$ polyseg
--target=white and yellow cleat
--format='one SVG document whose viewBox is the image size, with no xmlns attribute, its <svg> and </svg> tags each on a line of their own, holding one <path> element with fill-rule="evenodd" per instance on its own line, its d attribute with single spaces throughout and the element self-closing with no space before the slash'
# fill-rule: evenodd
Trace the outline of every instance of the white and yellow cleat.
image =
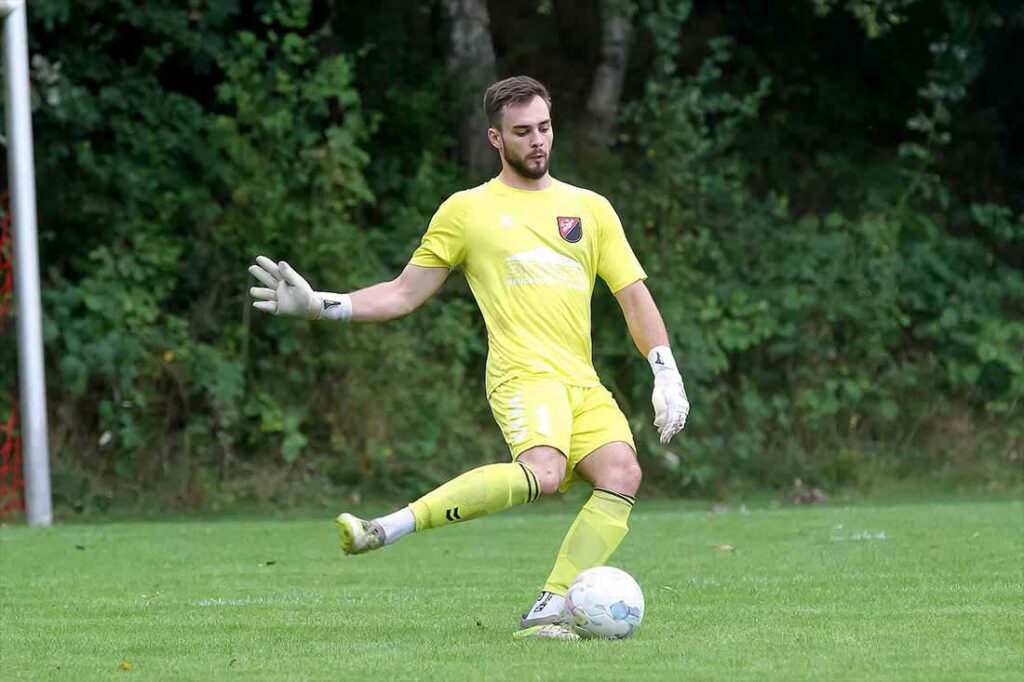
<svg viewBox="0 0 1024 682">
<path fill-rule="evenodd" d="M 374 521 L 366 521 L 348 513 L 342 513 L 337 517 L 335 522 L 339 533 L 341 549 L 347 555 L 361 554 L 384 546 L 385 535 L 382 527 Z"/>
<path fill-rule="evenodd" d="M 573 641 L 578 641 L 582 639 L 573 626 L 565 623 L 547 623 L 549 624 L 538 625 L 527 627 L 516 631 L 512 634 L 514 639 L 526 639 L 530 638 L 549 639 Z"/>
<path fill-rule="evenodd" d="M 521 616 L 519 624 L 519 630 L 523 630 L 533 626 L 567 622 L 570 620 L 564 615 L 565 597 L 546 591 L 542 591 L 532 608 Z"/>
<path fill-rule="evenodd" d="M 580 636 L 564 613 L 565 597 L 546 591 L 542 591 L 532 608 L 521 616 L 518 629 L 512 636 L 517 639 L 538 638 L 569 640 L 580 640 Z"/>
</svg>

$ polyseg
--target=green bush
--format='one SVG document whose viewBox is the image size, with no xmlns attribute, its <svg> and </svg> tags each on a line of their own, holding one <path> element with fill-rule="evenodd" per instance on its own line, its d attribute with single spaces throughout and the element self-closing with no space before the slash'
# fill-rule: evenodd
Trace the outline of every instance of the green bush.
<svg viewBox="0 0 1024 682">
<path fill-rule="evenodd" d="M 354 10 L 311 2 L 91 3 L 50 0 L 31 6 L 41 105 L 36 113 L 45 321 L 56 495 L 62 505 L 83 509 L 135 503 L 182 506 L 259 503 L 308 504 L 341 493 L 413 497 L 463 469 L 507 455 L 484 398 L 485 330 L 461 274 L 414 316 L 384 325 L 314 325 L 252 313 L 246 267 L 256 253 L 291 261 L 315 286 L 343 291 L 392 278 L 406 262 L 437 204 L 466 181 L 451 157 L 453 139 L 443 65 L 422 57 L 435 37 L 402 36 L 426 16 L 388 5 L 367 20 L 365 37 L 346 23 Z M 689 0 L 638 2 L 638 58 L 615 145 L 583 154 L 566 142 L 580 113 L 558 103 L 558 173 L 611 197 L 646 270 L 683 366 L 694 408 L 686 432 L 668 448 L 658 445 L 651 422 L 649 370 L 632 346 L 613 298 L 601 289 L 594 300 L 595 362 L 634 424 L 648 483 L 665 492 L 703 494 L 804 482 L 830 486 L 869 486 L 880 479 L 939 475 L 1006 484 L 1020 474 L 1024 369 L 1024 284 L 1018 262 L 1024 231 L 1021 208 L 961 196 L 941 172 L 956 108 L 981 66 L 973 14 L 956 2 L 923 91 L 925 109 L 911 118 L 900 145 L 866 156 L 856 144 L 807 156 L 778 142 L 774 94 L 803 86 L 752 64 L 748 48 L 723 37 L 701 42 L 699 66 L 683 73 L 682 29 L 693 8 Z M 16 385 L 13 344 L 3 344 L 0 388 Z"/>
</svg>

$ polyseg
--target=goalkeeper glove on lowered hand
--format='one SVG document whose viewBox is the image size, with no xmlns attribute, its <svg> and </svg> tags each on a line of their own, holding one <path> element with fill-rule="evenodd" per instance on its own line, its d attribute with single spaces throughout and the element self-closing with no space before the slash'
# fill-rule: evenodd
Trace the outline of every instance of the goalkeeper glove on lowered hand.
<svg viewBox="0 0 1024 682">
<path fill-rule="evenodd" d="M 661 445 L 667 445 L 675 434 L 684 428 L 690 407 L 686 394 L 682 379 L 670 350 L 667 346 L 659 346 L 652 349 L 647 356 L 654 373 L 654 386 L 652 401 L 655 413 L 654 426 L 658 428 Z"/>
<path fill-rule="evenodd" d="M 263 256 L 257 256 L 256 263 L 248 268 L 250 274 L 265 286 L 250 288 L 250 295 L 255 299 L 253 307 L 264 312 L 312 320 L 325 319 L 343 320 L 351 317 L 352 311 L 351 298 L 346 294 L 314 291 L 305 279 L 284 261 L 276 263 L 270 259 Z"/>
</svg>

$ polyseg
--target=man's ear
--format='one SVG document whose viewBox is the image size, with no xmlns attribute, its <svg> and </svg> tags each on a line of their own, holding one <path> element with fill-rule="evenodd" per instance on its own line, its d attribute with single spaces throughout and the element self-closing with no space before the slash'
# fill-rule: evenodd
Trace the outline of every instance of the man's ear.
<svg viewBox="0 0 1024 682">
<path fill-rule="evenodd" d="M 499 151 L 503 150 L 502 140 L 501 135 L 499 131 L 492 127 L 488 129 L 487 133 L 490 144 Z"/>
</svg>

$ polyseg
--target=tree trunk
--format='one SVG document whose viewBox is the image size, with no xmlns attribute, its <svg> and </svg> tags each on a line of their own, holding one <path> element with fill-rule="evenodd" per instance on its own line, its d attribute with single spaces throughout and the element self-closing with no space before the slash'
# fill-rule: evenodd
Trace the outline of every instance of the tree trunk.
<svg viewBox="0 0 1024 682">
<path fill-rule="evenodd" d="M 447 66 L 453 88 L 454 108 L 457 113 L 459 150 L 460 158 L 475 179 L 484 179 L 495 173 L 498 167 L 497 153 L 488 142 L 486 132 L 488 125 L 482 104 L 484 90 L 496 80 L 495 59 L 486 0 L 444 0 L 444 7 L 450 21 L 450 50 Z"/>
<path fill-rule="evenodd" d="M 601 4 L 602 20 L 602 41 L 600 61 L 596 71 L 587 104 L 583 129 L 585 142 L 603 148 L 611 143 L 610 137 L 618 111 L 633 30 L 632 20 L 636 10 L 635 3 L 624 0 L 603 0 Z"/>
</svg>

